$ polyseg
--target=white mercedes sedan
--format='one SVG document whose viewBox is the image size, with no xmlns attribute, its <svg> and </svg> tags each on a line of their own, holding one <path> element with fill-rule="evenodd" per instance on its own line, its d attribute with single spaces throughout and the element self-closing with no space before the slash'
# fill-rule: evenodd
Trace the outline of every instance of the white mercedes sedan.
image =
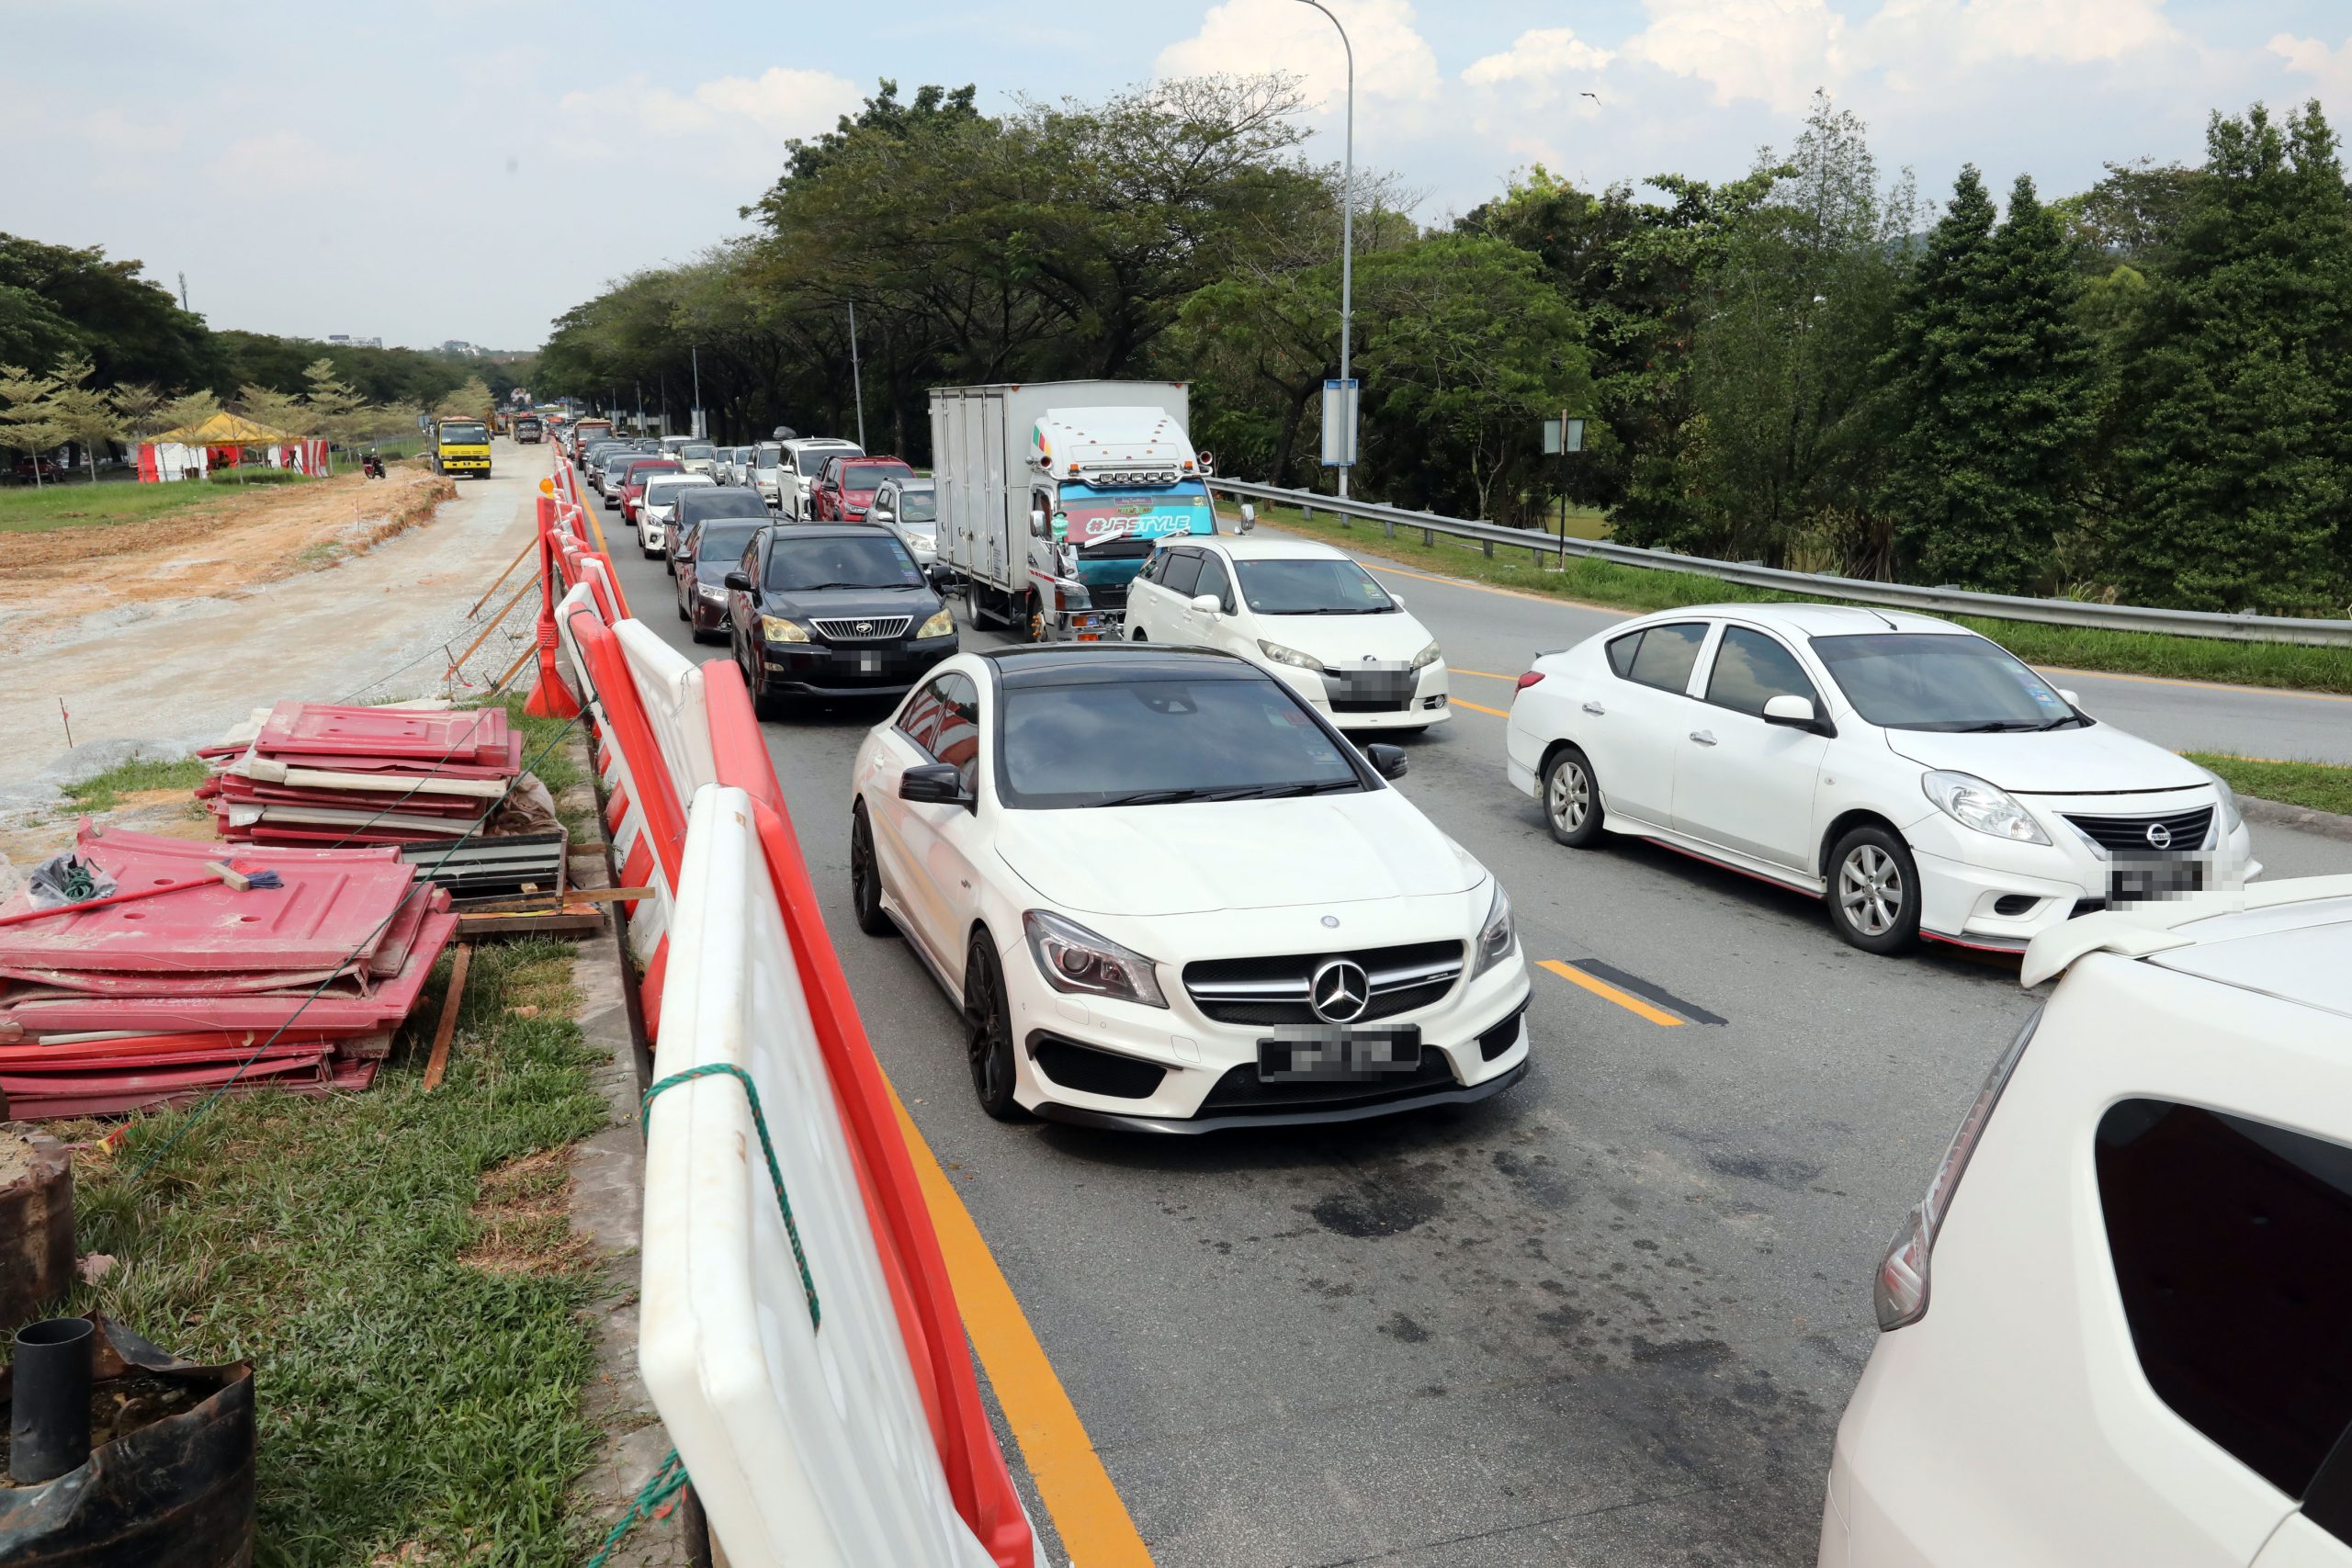
<svg viewBox="0 0 2352 1568">
<path fill-rule="evenodd" d="M 981 1107 L 1001 1120 L 1027 1113 L 1110 1128 L 1181 1133 L 1367 1118 L 1492 1097 L 1525 1074 L 1530 983 L 1503 888 L 1486 869 L 1387 784 L 1407 763 L 1396 747 L 1356 748 L 1287 685 L 1242 660 L 1214 652 L 1115 644 L 1044 645 L 965 653 L 942 662 L 862 744 L 854 763 L 851 863 L 855 918 L 869 935 L 900 932 L 963 1013 L 970 1074 Z"/>
<path fill-rule="evenodd" d="M 1437 641 L 1397 599 L 1340 549 L 1311 540 L 1174 537 L 1162 544 L 1128 590 L 1125 625 L 1131 640 L 1208 647 L 1238 655 L 1277 675 L 1343 729 L 1415 733 L 1449 719 L 1448 671 Z"/>
<path fill-rule="evenodd" d="M 1607 831 L 1637 837 L 1826 899 L 1833 926 L 1849 943 L 1882 954 L 1905 950 L 1922 939 L 2011 953 L 2072 914 L 2240 883 L 2261 873 L 2231 787 L 2201 766 L 2093 718 L 2005 649 L 1973 632 L 1928 616 L 1838 604 L 1703 605 L 1644 616 L 1537 660 L 1520 682 L 1508 726 L 1505 765 L 1510 783 L 1539 800 L 1555 840 L 1589 848 Z"/>
</svg>

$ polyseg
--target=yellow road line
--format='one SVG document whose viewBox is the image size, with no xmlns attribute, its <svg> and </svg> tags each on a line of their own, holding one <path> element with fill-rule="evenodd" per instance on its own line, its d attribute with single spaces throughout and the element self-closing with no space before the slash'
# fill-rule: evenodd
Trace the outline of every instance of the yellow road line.
<svg viewBox="0 0 2352 1568">
<path fill-rule="evenodd" d="M 1682 1026 L 1686 1021 L 1561 961 L 1540 961 L 1538 966 L 1554 974 L 1659 1026 Z"/>
<path fill-rule="evenodd" d="M 1498 680 L 1508 681 L 1517 683 L 1518 676 L 1488 671 L 1464 669 L 1457 666 L 1448 665 L 1450 672 Z"/>
<path fill-rule="evenodd" d="M 1153 1560 L 1098 1456 L 1066 1392 L 979 1230 L 893 1088 L 891 1098 L 936 1233 L 965 1327 L 1070 1561 L 1089 1568 L 1151 1568 Z"/>
<path fill-rule="evenodd" d="M 2343 703 L 2352 702 L 2352 696 L 2341 694 L 2227 683 L 2183 678 L 2157 677 L 2136 674 L 2091 671 L 2062 666 L 2036 666 L 2038 670 L 2052 673 L 2086 677 L 2091 679 L 2189 687 L 2233 693 L 2257 693 L 2267 695 Z"/>
<path fill-rule="evenodd" d="M 1449 703 L 1451 706 L 1462 707 L 1497 716 L 1509 717 L 1509 711 L 1466 701 L 1461 698 L 1449 696 Z"/>
</svg>

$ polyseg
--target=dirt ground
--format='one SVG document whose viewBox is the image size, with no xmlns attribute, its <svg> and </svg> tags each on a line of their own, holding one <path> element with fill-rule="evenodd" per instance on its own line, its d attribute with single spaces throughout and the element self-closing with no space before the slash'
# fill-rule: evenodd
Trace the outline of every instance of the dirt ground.
<svg viewBox="0 0 2352 1568">
<path fill-rule="evenodd" d="M 348 475 L 296 489 L 278 489 L 153 521 L 0 536 L 0 787 L 31 781 L 68 749 L 101 740 L 151 741 L 161 755 L 209 741 L 249 712 L 284 697 L 373 702 L 483 688 L 528 643 L 530 595 L 495 627 L 488 624 L 528 575 L 527 562 L 475 616 L 469 610 L 532 536 L 532 498 L 550 459 L 499 443 L 492 479 L 458 483 L 404 466 L 382 482 Z M 491 634 L 452 682 L 446 679 L 450 663 L 486 628 Z"/>
</svg>

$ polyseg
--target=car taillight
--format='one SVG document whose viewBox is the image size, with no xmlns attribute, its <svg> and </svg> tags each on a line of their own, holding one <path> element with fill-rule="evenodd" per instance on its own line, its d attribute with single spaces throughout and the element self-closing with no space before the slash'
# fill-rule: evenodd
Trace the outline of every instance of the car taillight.
<svg viewBox="0 0 2352 1568">
<path fill-rule="evenodd" d="M 1889 1332 L 1919 1321 L 1928 1310 L 1932 1251 L 1958 1184 L 2000 1098 L 2039 1022 L 2041 1013 L 2038 1008 L 1994 1067 L 1952 1138 L 1924 1200 L 1905 1218 L 1879 1265 L 1873 1290 L 1874 1307 L 1882 1332 Z"/>
<path fill-rule="evenodd" d="M 1544 679 L 1544 673 L 1539 671 L 1530 670 L 1517 679 L 1515 691 L 1523 691 Z"/>
</svg>

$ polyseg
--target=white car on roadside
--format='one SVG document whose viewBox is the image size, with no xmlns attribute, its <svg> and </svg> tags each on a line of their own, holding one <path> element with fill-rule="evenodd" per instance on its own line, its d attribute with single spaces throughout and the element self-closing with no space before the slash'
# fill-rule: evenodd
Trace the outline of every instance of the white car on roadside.
<svg viewBox="0 0 2352 1568">
<path fill-rule="evenodd" d="M 712 486 L 715 482 L 709 474 L 690 472 L 662 475 L 649 481 L 636 509 L 634 525 L 642 553 L 650 558 L 663 556 L 679 494 L 690 489 Z"/>
<path fill-rule="evenodd" d="M 1404 772 L 1404 752 L 1377 744 L 1361 752 L 1284 683 L 1235 657 L 1114 644 L 1046 645 L 962 653 L 940 663 L 861 744 L 854 768 L 851 867 L 855 919 L 870 934 L 899 931 L 964 1015 L 970 1075 L 983 1109 L 1136 1131 L 1182 1132 L 1357 1119 L 1489 1098 L 1524 1075 L 1531 983 L 1498 881 L 1384 779 Z"/>
<path fill-rule="evenodd" d="M 2023 960 L 2026 985 L 2064 974 L 2049 1001 L 2002 1055 L 1881 1265 L 1874 1294 L 1881 1332 L 1838 1431 L 1823 1515 L 1819 1568 L 2344 1568 L 2352 1562 L 2352 1334 L 2346 1334 L 2346 1258 L 2352 1258 L 2352 876 L 2290 881 L 2083 919 L 2037 936 Z"/>
<path fill-rule="evenodd" d="M 1507 728 L 1509 781 L 1540 801 L 1555 839 L 1577 848 L 1596 845 L 1605 832 L 1638 837 L 1826 899 L 1838 933 L 1864 950 L 1890 954 L 1925 939 L 2011 953 L 2076 913 L 2243 883 L 2261 872 L 2231 787 L 2201 766 L 2083 714 L 2074 700 L 1987 638 L 1932 617 L 1831 604 L 1704 605 L 1644 616 L 1537 660 L 1520 682 Z"/>
<path fill-rule="evenodd" d="M 1128 590 L 1125 626 L 1130 640 L 1207 647 L 1238 655 L 1277 675 L 1344 729 L 1412 732 L 1449 720 L 1449 673 L 1437 641 L 1395 596 L 1342 551 L 1314 541 L 1184 536 L 1163 543 Z"/>
<path fill-rule="evenodd" d="M 750 448 L 745 464 L 745 476 L 739 482 L 758 491 L 768 506 L 773 509 L 779 505 L 784 456 L 782 443 L 762 442 Z"/>
<path fill-rule="evenodd" d="M 783 442 L 775 502 L 785 518 L 791 521 L 814 520 L 810 493 L 827 459 L 837 455 L 863 456 L 863 448 L 855 443 L 838 438 L 803 437 Z"/>
</svg>

